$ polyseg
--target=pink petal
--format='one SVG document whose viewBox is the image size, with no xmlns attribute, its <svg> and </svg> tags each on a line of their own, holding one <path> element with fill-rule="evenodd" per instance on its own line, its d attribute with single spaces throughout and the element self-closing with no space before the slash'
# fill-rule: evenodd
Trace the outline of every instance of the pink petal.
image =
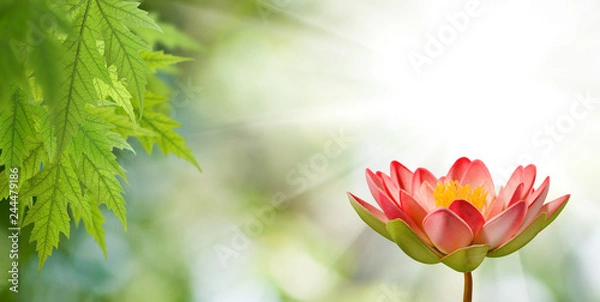
<svg viewBox="0 0 600 302">
<path fill-rule="evenodd" d="M 391 176 L 392 180 L 396 186 L 407 191 L 407 192 L 411 193 L 412 186 L 411 188 L 412 182 L 413 174 L 410 170 L 400 163 L 396 161 L 392 161 L 390 168 Z"/>
<path fill-rule="evenodd" d="M 423 218 L 424 219 L 428 212 L 421 206 L 419 202 L 414 199 L 409 193 L 404 190 L 401 190 L 400 195 L 401 206 L 403 211 L 422 229 Z"/>
<path fill-rule="evenodd" d="M 507 209 L 497 216 L 486 222 L 474 241 L 476 243 L 481 243 L 489 245 L 491 250 L 499 246 L 512 237 L 519 228 L 524 218 L 526 211 L 526 206 L 524 201 L 520 201 Z"/>
<path fill-rule="evenodd" d="M 504 207 L 504 203 L 506 199 L 499 197 L 498 197 L 490 203 L 487 207 L 484 207 L 484 216 L 486 217 L 486 221 L 494 217 L 502 211 Z M 502 186 L 499 191 L 502 192 L 503 188 Z"/>
<path fill-rule="evenodd" d="M 547 196 L 549 189 L 549 184 L 550 178 L 546 177 L 541 185 L 528 196 L 525 200 L 526 200 L 526 204 L 529 206 L 535 203 L 541 198 L 543 204 L 543 202 Z"/>
<path fill-rule="evenodd" d="M 449 254 L 456 250 L 470 245 L 473 240 L 473 233 L 467 224 L 453 212 L 446 208 L 440 208 L 428 214 L 424 220 L 423 225 L 425 232 L 437 248 L 445 254 Z"/>
<path fill-rule="evenodd" d="M 445 178 L 445 180 L 449 180 L 450 181 L 455 180 L 460 181 L 467 170 L 471 163 L 471 160 L 465 157 L 462 157 L 457 160 L 449 170 Z"/>
<path fill-rule="evenodd" d="M 413 175 L 412 182 L 412 193 L 416 192 L 420 192 L 419 191 L 421 187 L 424 182 L 427 182 L 432 185 L 436 185 L 438 180 L 431 172 L 424 168 L 418 168 Z"/>
<path fill-rule="evenodd" d="M 522 180 L 524 184 L 523 192 L 523 196 L 521 197 L 525 198 L 526 195 L 530 193 L 532 187 L 533 187 L 536 177 L 536 169 L 535 165 L 530 165 L 526 166 L 523 171 L 523 180 Z"/>
<path fill-rule="evenodd" d="M 388 222 L 389 220 L 382 211 L 376 208 L 367 202 L 359 198 L 355 195 L 349 192 L 347 193 L 362 207 L 366 210 L 372 215 L 379 220 L 384 223 L 384 224 Z"/>
<path fill-rule="evenodd" d="M 485 184 L 485 185 L 489 185 L 491 192 L 493 187 L 493 182 L 491 178 L 491 175 L 485 164 L 481 160 L 477 160 L 472 161 L 465 172 L 462 178 L 460 179 L 462 184 L 469 184 L 472 186 L 477 186 Z"/>
<path fill-rule="evenodd" d="M 434 190 L 432 186 L 431 186 L 429 182 L 423 182 L 420 188 L 414 196 L 417 201 L 427 212 L 431 212 L 433 210 L 437 207 L 436 204 L 433 194 Z"/>
<path fill-rule="evenodd" d="M 548 219 L 554 219 L 550 218 L 556 211 L 562 207 L 564 203 L 568 201 L 570 197 L 570 194 L 567 194 L 547 203 L 543 205 L 541 210 L 535 216 L 531 221 L 526 223 L 524 222 L 514 236 L 516 237 L 526 230 L 531 224 L 535 223 L 539 216 L 545 215 L 545 225 L 549 224 Z M 543 230 L 544 226 L 540 231 Z"/>
<path fill-rule="evenodd" d="M 478 160 L 472 161 L 467 170 L 461 179 L 460 183 L 463 185 L 469 184 L 473 189 L 478 186 L 482 185 L 484 189 L 488 192 L 486 199 L 488 203 L 494 200 L 496 196 L 495 189 L 491 176 L 490 172 L 482 161 Z"/>
<path fill-rule="evenodd" d="M 369 169 L 367 167 L 366 172 L 366 178 L 368 183 L 372 183 L 375 187 L 381 190 L 384 190 L 383 184 L 381 178 Z M 374 196 L 375 198 L 375 195 L 372 190 L 371 192 Z"/>
<path fill-rule="evenodd" d="M 379 176 L 382 181 L 385 191 L 388 195 L 390 197 L 399 205 L 400 203 L 399 195 L 400 195 L 398 187 L 394 184 L 389 176 L 382 172 L 377 172 L 376 176 Z"/>
<path fill-rule="evenodd" d="M 403 214 L 397 204 L 383 191 L 384 189 L 381 184 L 382 180 L 369 169 L 367 169 L 366 173 L 367 183 L 372 195 L 387 217 L 391 220 L 398 218 Z"/>
<path fill-rule="evenodd" d="M 474 205 L 467 201 L 458 199 L 452 202 L 449 208 L 451 211 L 455 213 L 468 224 L 474 236 L 476 236 L 485 223 L 485 219 L 481 213 Z"/>
<path fill-rule="evenodd" d="M 515 191 L 519 185 L 523 182 L 523 166 L 518 166 L 513 173 L 507 182 L 505 186 L 501 188 L 496 199 L 487 210 L 486 219 L 490 219 L 500 213 L 508 204 Z M 521 192 L 522 195 L 525 192 Z"/>
<path fill-rule="evenodd" d="M 526 201 L 528 208 L 527 213 L 522 224 L 527 225 L 537 216 L 540 211 L 547 196 L 549 189 L 549 181 L 551 180 L 547 176 L 546 178 L 539 188 L 530 195 Z"/>
<path fill-rule="evenodd" d="M 515 190 L 507 206 L 508 208 L 517 202 L 522 200 L 522 194 L 524 185 L 522 182 Z"/>
<path fill-rule="evenodd" d="M 547 217 L 551 216 L 570 198 L 570 194 L 567 194 L 547 203 L 543 205 L 541 211 L 540 209 L 540 213 L 547 213 Z"/>
</svg>

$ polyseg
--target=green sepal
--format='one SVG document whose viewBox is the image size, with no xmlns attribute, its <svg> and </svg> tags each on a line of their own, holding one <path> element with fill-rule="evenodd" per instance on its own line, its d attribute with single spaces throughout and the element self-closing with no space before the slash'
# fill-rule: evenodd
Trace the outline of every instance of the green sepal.
<svg viewBox="0 0 600 302">
<path fill-rule="evenodd" d="M 432 264 L 439 263 L 442 259 L 432 249 L 419 238 L 405 222 L 400 219 L 396 219 L 387 223 L 386 228 L 393 240 L 408 256 L 417 261 L 427 264 Z"/>
<path fill-rule="evenodd" d="M 393 240 L 391 236 L 386 229 L 386 224 L 379 219 L 375 217 L 365 209 L 349 194 L 348 195 L 349 201 L 354 209 L 362 220 L 374 230 L 378 233 L 393 242 Z"/>
<path fill-rule="evenodd" d="M 488 251 L 490 247 L 489 245 L 472 245 L 467 247 L 459 249 L 450 254 L 446 256 L 441 260 L 444 264 L 453 269 L 459 272 L 470 272 L 476 269 L 482 262 L 485 258 Z"/>
</svg>

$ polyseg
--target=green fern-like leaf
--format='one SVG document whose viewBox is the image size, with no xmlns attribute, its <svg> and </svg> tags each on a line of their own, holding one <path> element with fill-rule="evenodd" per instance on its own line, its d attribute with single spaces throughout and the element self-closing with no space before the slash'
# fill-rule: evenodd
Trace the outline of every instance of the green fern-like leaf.
<svg viewBox="0 0 600 302">
<path fill-rule="evenodd" d="M 23 1 L 11 0 L 0 5 L 0 84 L 0 179 L 6 179 L 8 168 L 19 167 L 19 224 L 26 232 L 31 230 L 29 241 L 34 242 L 39 258 L 39 271 L 58 244 L 62 233 L 68 238 L 72 221 L 77 228 L 82 221 L 87 231 L 96 241 L 106 256 L 106 244 L 102 225 L 105 219 L 101 210 L 104 206 L 119 219 L 126 231 L 126 205 L 122 183 L 127 183 L 126 172 L 117 161 L 114 150 L 133 150 L 126 140 L 130 137 L 140 138 L 149 152 L 155 142 L 166 153 L 174 153 L 199 167 L 182 137 L 172 130 L 180 125 L 169 117 L 169 99 L 146 91 L 149 80 L 154 90 L 166 95 L 169 89 L 162 79 L 151 73 L 187 59 L 151 50 L 150 45 L 131 30 L 159 33 L 160 29 L 146 13 L 138 8 L 139 3 L 119 0 L 62 0 L 57 3 L 46 0 Z M 56 28 L 44 28 L 39 40 L 27 39 L 42 16 L 51 16 L 56 22 Z M 0 186 L 0 197 L 6 197 L 9 193 L 6 186 Z M 148 104 L 148 116 L 142 112 L 144 104 Z"/>
<path fill-rule="evenodd" d="M 103 82 L 97 79 L 94 79 L 97 93 L 100 100 L 105 101 L 110 98 L 112 100 L 120 107 L 125 111 L 131 120 L 135 122 L 135 116 L 133 108 L 131 101 L 130 101 L 132 97 L 128 90 L 127 91 L 126 84 L 123 80 L 119 80 L 115 66 L 110 66 L 109 69 L 111 80 L 110 85 Z"/>
<path fill-rule="evenodd" d="M 77 176 L 68 160 L 59 162 L 51 166 L 44 169 L 41 173 L 30 179 L 24 187 L 20 196 L 26 198 L 33 196 L 37 197 L 36 201 L 28 211 L 23 223 L 26 226 L 33 223 L 34 226 L 31 232 L 30 242 L 36 241 L 36 250 L 39 256 L 39 263 L 38 270 L 40 270 L 48 257 L 52 254 L 53 248 L 58 247 L 60 233 L 63 233 L 68 239 L 70 235 L 70 219 L 67 210 L 69 204 L 74 204 L 80 217 L 89 217 L 89 214 L 85 215 L 85 208 L 82 209 L 78 207 L 83 197 Z"/>
<path fill-rule="evenodd" d="M 72 138 L 76 135 L 79 125 L 84 122 L 85 108 L 85 103 L 95 103 L 97 96 L 94 84 L 94 77 L 106 83 L 111 82 L 106 65 L 97 48 L 95 38 L 97 29 L 94 20 L 94 11 L 93 0 L 80 2 L 77 6 L 72 7 L 74 19 L 74 26 L 75 32 L 67 37 L 62 47 L 66 50 L 62 63 L 67 75 L 60 90 L 60 96 L 58 100 L 44 100 L 49 104 L 52 123 L 55 127 L 55 134 L 57 142 L 57 156 L 70 144 Z"/>
<path fill-rule="evenodd" d="M 180 57 L 166 54 L 162 51 L 153 51 L 141 50 L 140 54 L 142 58 L 146 63 L 149 68 L 154 72 L 158 69 L 166 67 L 180 62 L 189 61 L 189 58 Z"/>
<path fill-rule="evenodd" d="M 40 172 L 41 167 L 45 164 L 48 164 L 48 157 L 46 152 L 44 143 L 40 140 L 33 142 L 30 146 L 28 154 L 23 161 L 23 167 L 20 171 L 20 178 L 26 180 L 31 178 Z"/>
<path fill-rule="evenodd" d="M 120 114 L 118 108 L 114 106 L 107 106 L 103 107 L 89 108 L 89 111 L 101 117 L 112 125 L 111 131 L 115 132 L 119 134 L 124 138 L 130 137 L 131 136 L 135 137 L 146 136 L 154 136 L 155 134 L 151 131 L 140 126 L 136 121 L 132 120 L 124 114 L 126 113 Z"/>
<path fill-rule="evenodd" d="M 28 141 L 29 137 L 33 136 L 35 132 L 29 106 L 25 95 L 20 89 L 16 88 L 13 93 L 8 105 L 5 110 L 0 111 L 0 127 L 3 131 L 0 134 L 0 148 L 2 152 L 0 155 L 0 164 L 4 165 L 9 168 L 16 167 L 22 167 L 22 160 L 26 157 L 28 150 Z"/>
<path fill-rule="evenodd" d="M 39 132 L 44 145 L 45 150 L 49 159 L 53 159 L 57 151 L 56 128 L 52 123 L 50 113 L 42 107 L 37 107 L 39 108 L 35 108 L 37 116 L 39 119 L 39 123 L 40 123 L 38 132 Z"/>
<path fill-rule="evenodd" d="M 140 137 L 139 139 L 142 145 L 149 154 L 151 154 L 155 142 L 165 155 L 171 153 L 193 164 L 197 169 L 201 171 L 200 167 L 189 149 L 185 144 L 185 139 L 173 130 L 174 129 L 180 126 L 180 124 L 161 113 L 155 112 L 148 110 L 144 115 L 141 122 L 142 126 L 154 132 L 157 136 L 145 137 Z"/>
<path fill-rule="evenodd" d="M 133 96 L 140 102 L 140 112 L 143 112 L 143 98 L 146 88 L 146 74 L 150 71 L 137 51 L 148 49 L 149 47 L 142 39 L 129 30 L 125 25 L 155 29 L 160 32 L 160 30 L 153 20 L 148 17 L 146 13 L 136 8 L 138 3 L 126 1 L 110 0 L 94 0 L 98 10 L 98 20 L 105 43 L 104 54 L 109 65 L 116 65 L 120 76 L 124 77 L 133 93 Z"/>
<path fill-rule="evenodd" d="M 109 130 L 112 126 L 97 116 L 90 115 L 85 125 L 80 130 L 73 142 L 73 157 L 78 167 L 80 178 L 86 185 L 89 190 L 93 195 L 94 199 L 98 205 L 103 203 L 107 205 L 108 209 L 112 210 L 122 223 L 126 230 L 126 220 L 125 201 L 121 194 L 123 190 L 119 182 L 114 176 L 117 175 L 126 180 L 124 169 L 116 162 L 115 157 L 111 150 L 114 148 L 125 149 L 133 151 L 131 147 L 120 135 Z"/>
<path fill-rule="evenodd" d="M 5 186 L 0 186 L 0 200 L 7 198 L 9 195 L 9 186 L 3 185 Z M 8 179 L 8 176 L 6 172 L 8 170 L 3 170 L 1 171 L 0 172 L 0 178 L 1 180 L 5 180 Z"/>
</svg>

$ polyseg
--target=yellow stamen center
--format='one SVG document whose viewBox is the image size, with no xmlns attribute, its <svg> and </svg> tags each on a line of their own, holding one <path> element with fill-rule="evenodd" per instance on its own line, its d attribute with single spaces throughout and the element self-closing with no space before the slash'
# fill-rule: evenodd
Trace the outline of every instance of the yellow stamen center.
<svg viewBox="0 0 600 302">
<path fill-rule="evenodd" d="M 464 186 L 460 185 L 458 181 L 448 181 L 443 183 L 439 182 L 433 193 L 434 198 L 437 206 L 440 207 L 440 206 L 448 208 L 454 200 L 463 199 L 471 203 L 481 211 L 485 203 L 488 192 L 482 186 L 478 186 L 472 189 L 469 184 Z"/>
</svg>

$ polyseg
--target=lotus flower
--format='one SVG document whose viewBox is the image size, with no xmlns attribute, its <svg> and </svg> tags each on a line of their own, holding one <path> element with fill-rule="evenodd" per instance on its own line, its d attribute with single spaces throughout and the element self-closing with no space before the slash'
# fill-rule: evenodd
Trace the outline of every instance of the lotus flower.
<svg viewBox="0 0 600 302">
<path fill-rule="evenodd" d="M 536 190 L 533 186 L 536 176 L 536 169 L 534 165 L 518 166 L 507 183 L 496 193 L 490 173 L 484 163 L 479 160 L 470 160 L 464 157 L 457 160 L 446 175 L 438 178 L 425 168 L 419 168 L 412 172 L 397 161 L 391 162 L 391 172 L 389 176 L 382 172 L 374 173 L 367 168 L 366 176 L 369 189 L 381 210 L 348 192 L 351 204 L 363 220 L 372 228 L 383 236 L 396 243 L 408 256 L 422 263 L 433 264 L 441 262 L 459 272 L 471 272 L 481 264 L 485 257 L 501 257 L 512 253 L 524 246 L 556 218 L 568 201 L 570 194 L 566 195 L 544 204 L 549 188 L 549 176 Z"/>
</svg>

